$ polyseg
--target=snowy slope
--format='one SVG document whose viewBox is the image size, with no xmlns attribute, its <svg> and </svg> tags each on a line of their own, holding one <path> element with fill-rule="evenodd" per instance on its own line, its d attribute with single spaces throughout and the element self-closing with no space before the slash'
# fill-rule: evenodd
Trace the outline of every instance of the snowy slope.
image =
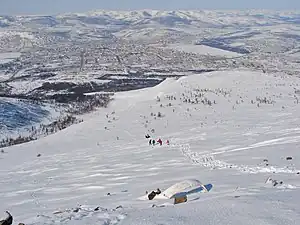
<svg viewBox="0 0 300 225">
<path fill-rule="evenodd" d="M 116 94 L 109 107 L 88 115 L 85 122 L 73 126 L 53 135 L 25 144 L 6 148 L 5 153 L 1 154 L 0 173 L 1 178 L 0 197 L 2 201 L 0 211 L 9 210 L 15 217 L 15 221 L 27 224 L 196 224 L 229 224 L 233 225 L 246 224 L 297 224 L 300 219 L 298 199 L 300 194 L 299 187 L 300 156 L 299 149 L 300 138 L 299 117 L 300 104 L 297 103 L 299 84 L 299 78 L 266 74 L 248 71 L 223 71 L 190 76 L 177 79 L 168 79 L 156 87 Z M 179 181 L 190 178 L 199 180 L 204 184 L 214 184 L 213 188 L 210 192 L 190 197 L 187 203 L 174 206 L 156 207 L 151 206 L 164 204 L 166 201 L 139 201 L 139 197 L 144 195 L 146 190 L 165 189 Z M 148 133 L 155 138 L 170 139 L 170 146 L 150 146 L 144 136 Z M 284 183 L 275 187 L 264 182 L 269 176 Z M 287 156 L 294 157 L 291 161 L 286 161 Z M 81 209 L 74 211 L 79 205 L 83 205 Z M 156 117 L 159 111 L 163 117 Z M 263 160 L 268 159 L 268 165 Z"/>
<path fill-rule="evenodd" d="M 17 137 L 21 135 L 29 134 L 33 127 L 38 127 L 41 123 L 48 124 L 50 123 L 61 115 L 58 107 L 56 108 L 49 104 L 37 104 L 29 101 L 6 98 L 0 98 L 0 132 L 1 142 L 3 139 Z"/>
</svg>

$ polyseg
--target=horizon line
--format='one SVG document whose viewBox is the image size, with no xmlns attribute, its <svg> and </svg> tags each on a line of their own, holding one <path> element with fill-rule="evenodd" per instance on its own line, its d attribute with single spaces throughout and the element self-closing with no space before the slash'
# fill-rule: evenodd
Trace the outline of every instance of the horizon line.
<svg viewBox="0 0 300 225">
<path fill-rule="evenodd" d="M 182 11 L 195 11 L 199 12 L 204 11 L 202 12 L 209 11 L 219 11 L 236 12 L 241 11 L 239 12 L 255 11 L 259 11 L 280 12 L 300 12 L 300 9 L 268 9 L 264 8 L 258 9 L 259 8 L 239 9 L 209 9 L 211 8 L 195 9 L 182 8 L 174 9 L 158 9 L 152 8 L 132 9 L 99 9 L 101 8 L 93 10 L 77 11 L 70 11 L 55 13 L 14 13 L 6 14 L 0 13 L 0 16 L 55 16 L 67 14 L 79 14 L 101 12 L 105 11 L 110 12 L 132 12 L 137 11 L 135 12 L 142 11 L 151 11 L 166 12 L 170 12 L 175 11 L 173 12 Z"/>
</svg>

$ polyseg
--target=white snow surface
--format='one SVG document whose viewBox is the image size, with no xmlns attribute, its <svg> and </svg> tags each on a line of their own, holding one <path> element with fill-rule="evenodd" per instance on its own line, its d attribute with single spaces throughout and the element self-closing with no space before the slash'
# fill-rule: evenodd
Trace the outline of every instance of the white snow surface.
<svg viewBox="0 0 300 225">
<path fill-rule="evenodd" d="M 171 44 L 168 47 L 168 48 L 172 48 L 177 50 L 190 53 L 194 53 L 203 55 L 220 56 L 227 57 L 229 58 L 242 56 L 243 55 L 235 52 L 229 51 L 228 51 L 217 48 L 215 48 L 203 45 L 185 44 Z"/>
<path fill-rule="evenodd" d="M 13 214 L 15 223 L 22 222 L 28 225 L 33 224 L 117 224 L 127 225 L 172 224 L 240 225 L 299 224 L 300 218 L 299 195 L 300 179 L 300 155 L 299 151 L 300 139 L 299 116 L 300 106 L 296 100 L 295 89 L 299 88 L 299 78 L 288 76 L 277 76 L 248 71 L 224 71 L 196 75 L 175 79 L 168 79 L 156 87 L 120 93 L 116 94 L 109 107 L 87 115 L 84 122 L 70 127 L 57 133 L 26 144 L 5 148 L 5 153 L 1 153 L 0 174 L 1 178 L 0 195 L 0 211 L 8 210 Z M 145 191 L 160 189 L 164 190 L 176 183 L 188 179 L 198 179 L 204 184 L 214 184 L 210 192 L 188 197 L 188 202 L 176 206 L 166 200 L 140 201 L 138 197 L 145 195 Z M 148 133 L 155 139 L 160 137 L 163 141 L 170 140 L 170 146 L 148 146 L 148 140 L 144 136 Z M 264 184 L 268 176 L 284 183 L 274 187 L 270 184 Z M 270 104 L 258 103 L 256 99 L 266 97 Z M 193 104 L 183 101 L 185 97 L 193 101 L 199 100 L 199 104 Z M 200 102 L 212 101 L 211 107 Z M 150 116 L 161 111 L 162 117 Z M 81 209 L 72 211 L 81 204 Z M 289 162 L 285 157 L 293 157 Z M 262 161 L 268 159 L 268 165 Z"/>
<path fill-rule="evenodd" d="M 31 91 L 32 91 L 37 88 L 42 86 L 42 83 L 40 81 L 36 80 L 32 81 L 33 80 L 23 80 L 25 81 L 10 82 L 10 86 L 14 88 L 13 89 L 12 93 L 14 94 L 18 94 L 29 93 Z"/>
<path fill-rule="evenodd" d="M 8 63 L 19 57 L 20 57 L 21 53 L 19 52 L 7 52 L 5 53 L 0 53 L 0 64 L 3 64 Z"/>
</svg>

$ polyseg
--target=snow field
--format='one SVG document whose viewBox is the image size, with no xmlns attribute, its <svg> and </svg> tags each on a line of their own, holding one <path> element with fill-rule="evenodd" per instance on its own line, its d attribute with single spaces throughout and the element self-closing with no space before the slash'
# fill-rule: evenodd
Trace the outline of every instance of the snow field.
<svg viewBox="0 0 300 225">
<path fill-rule="evenodd" d="M 0 53 L 0 64 L 3 64 L 8 63 L 19 57 L 20 57 L 21 53 L 17 52 L 8 52 L 6 53 Z"/>
<path fill-rule="evenodd" d="M 0 210 L 10 210 L 15 216 L 16 221 L 37 224 L 36 220 L 49 224 L 203 224 L 296 224 L 300 220 L 298 199 L 300 185 L 298 171 L 300 171 L 299 159 L 299 104 L 295 101 L 294 90 L 299 84 L 299 79 L 292 77 L 282 77 L 248 71 L 226 71 L 209 73 L 176 79 L 168 79 L 156 87 L 127 92 L 117 93 L 108 108 L 87 115 L 84 122 L 70 127 L 57 133 L 33 142 L 7 148 L 7 153 L 1 155 L 0 174 L 2 183 L 0 197 L 6 203 L 0 206 Z M 137 198 L 156 188 L 163 190 L 183 179 L 198 179 L 204 184 L 214 184 L 212 191 L 190 198 L 187 203 L 174 206 L 169 206 L 158 200 L 141 202 Z M 149 146 L 145 136 L 148 132 L 154 139 L 170 140 L 170 146 Z M 284 185 L 276 187 L 264 183 L 269 176 L 284 181 Z M 57 215 L 52 212 L 75 208 L 81 205 L 87 207 L 75 213 L 71 210 Z M 103 207 L 99 212 L 92 211 L 97 206 Z M 286 156 L 292 156 L 294 160 L 286 161 Z M 262 161 L 267 158 L 270 166 Z M 165 207 L 150 207 L 153 205 Z"/>
<path fill-rule="evenodd" d="M 184 44 L 172 44 L 168 46 L 168 48 L 172 48 L 176 50 L 187 52 L 189 53 L 193 53 L 205 55 L 220 56 L 228 58 L 230 58 L 242 56 L 243 55 L 235 52 L 223 50 L 218 48 L 215 48 L 203 45 Z"/>
</svg>

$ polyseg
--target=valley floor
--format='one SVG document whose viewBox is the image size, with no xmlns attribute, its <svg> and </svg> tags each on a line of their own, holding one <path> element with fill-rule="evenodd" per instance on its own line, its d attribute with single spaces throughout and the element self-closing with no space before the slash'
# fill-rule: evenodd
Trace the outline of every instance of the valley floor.
<svg viewBox="0 0 300 225">
<path fill-rule="evenodd" d="M 166 80 L 156 87 L 133 91 L 118 93 L 108 107 L 86 116 L 85 121 L 54 134 L 26 144 L 9 147 L 6 152 L 0 155 L 1 199 L 0 211 L 8 210 L 14 215 L 15 221 L 27 224 L 209 224 L 247 224 L 296 224 L 300 219 L 300 207 L 297 200 L 300 195 L 300 167 L 299 154 L 300 136 L 299 118 L 300 106 L 297 94 L 300 83 L 299 78 L 258 73 L 249 71 L 223 71 Z M 139 201 L 139 197 L 144 195 L 146 190 L 165 189 L 177 182 L 189 178 L 198 179 L 205 184 L 213 184 L 212 191 L 190 197 L 187 203 L 177 205 L 167 204 L 163 201 Z M 164 142 L 163 146 L 148 146 L 147 134 L 156 139 L 161 138 Z M 265 183 L 268 176 L 284 183 L 275 187 Z M 166 139 L 170 141 L 170 145 L 165 144 Z M 75 209 L 81 205 L 81 209 Z"/>
</svg>

